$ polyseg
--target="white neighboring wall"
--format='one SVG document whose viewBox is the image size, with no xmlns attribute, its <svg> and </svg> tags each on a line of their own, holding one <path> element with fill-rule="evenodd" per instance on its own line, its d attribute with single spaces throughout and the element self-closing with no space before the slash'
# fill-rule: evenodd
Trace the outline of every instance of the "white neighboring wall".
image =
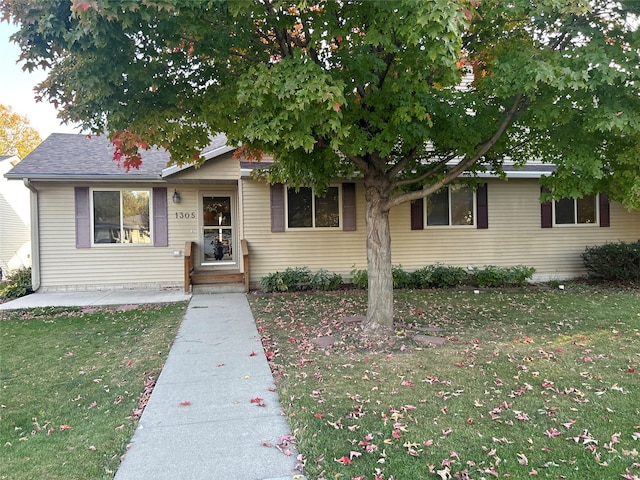
<svg viewBox="0 0 640 480">
<path fill-rule="evenodd" d="M 30 217 L 30 192 L 21 181 L 13 180 L 8 180 L 3 176 L 20 160 L 15 156 L 9 157 L 0 157 L 0 267 L 2 271 L 3 278 L 12 270 L 31 266 Z"/>
</svg>

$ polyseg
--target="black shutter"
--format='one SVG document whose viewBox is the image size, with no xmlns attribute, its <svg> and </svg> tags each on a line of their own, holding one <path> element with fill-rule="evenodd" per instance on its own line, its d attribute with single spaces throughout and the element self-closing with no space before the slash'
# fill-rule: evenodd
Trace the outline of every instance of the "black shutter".
<svg viewBox="0 0 640 480">
<path fill-rule="evenodd" d="M 476 191 L 477 201 L 477 229 L 488 229 L 488 190 L 487 183 L 478 186 Z"/>
<path fill-rule="evenodd" d="M 599 193 L 599 209 L 600 227 L 610 227 L 610 204 L 608 200 L 608 193 Z"/>
<path fill-rule="evenodd" d="M 411 230 L 424 230 L 424 200 L 425 199 L 421 198 L 416 200 L 411 201 L 410 207 L 411 211 L 410 213 L 411 219 Z"/>
<path fill-rule="evenodd" d="M 342 188 L 342 206 L 343 228 L 344 231 L 356 231 L 356 192 L 355 183 L 343 183 Z"/>
</svg>

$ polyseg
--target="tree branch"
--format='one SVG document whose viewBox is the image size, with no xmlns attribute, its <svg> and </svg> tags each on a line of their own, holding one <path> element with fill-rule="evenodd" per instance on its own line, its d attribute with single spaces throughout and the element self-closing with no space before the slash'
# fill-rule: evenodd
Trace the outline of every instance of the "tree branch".
<svg viewBox="0 0 640 480">
<path fill-rule="evenodd" d="M 438 190 L 455 179 L 480 159 L 492 148 L 515 118 L 528 108 L 530 101 L 529 97 L 526 97 L 521 94 L 517 94 L 514 98 L 511 106 L 504 116 L 494 134 L 487 140 L 481 144 L 473 156 L 463 159 L 449 171 L 445 177 L 429 187 L 423 190 L 401 194 L 393 197 L 381 207 L 387 211 L 393 207 L 411 200 L 422 198 Z"/>
</svg>

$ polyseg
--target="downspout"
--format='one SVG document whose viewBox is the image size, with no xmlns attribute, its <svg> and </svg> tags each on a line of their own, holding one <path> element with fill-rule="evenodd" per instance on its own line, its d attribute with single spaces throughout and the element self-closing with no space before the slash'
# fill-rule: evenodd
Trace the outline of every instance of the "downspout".
<svg viewBox="0 0 640 480">
<path fill-rule="evenodd" d="M 28 178 L 23 179 L 24 184 L 31 192 L 30 212 L 31 226 L 30 230 L 31 240 L 32 270 L 32 290 L 37 291 L 40 286 L 40 254 L 39 231 L 39 193 Z"/>
</svg>

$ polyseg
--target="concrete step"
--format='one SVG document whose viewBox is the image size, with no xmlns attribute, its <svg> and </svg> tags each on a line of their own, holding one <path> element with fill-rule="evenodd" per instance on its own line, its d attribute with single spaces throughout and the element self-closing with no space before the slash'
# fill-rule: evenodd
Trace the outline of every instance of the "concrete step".
<svg viewBox="0 0 640 480">
<path fill-rule="evenodd" d="M 244 293 L 244 283 L 217 283 L 215 284 L 208 284 L 192 285 L 192 292 L 195 294 L 210 294 L 233 293 Z"/>
</svg>

